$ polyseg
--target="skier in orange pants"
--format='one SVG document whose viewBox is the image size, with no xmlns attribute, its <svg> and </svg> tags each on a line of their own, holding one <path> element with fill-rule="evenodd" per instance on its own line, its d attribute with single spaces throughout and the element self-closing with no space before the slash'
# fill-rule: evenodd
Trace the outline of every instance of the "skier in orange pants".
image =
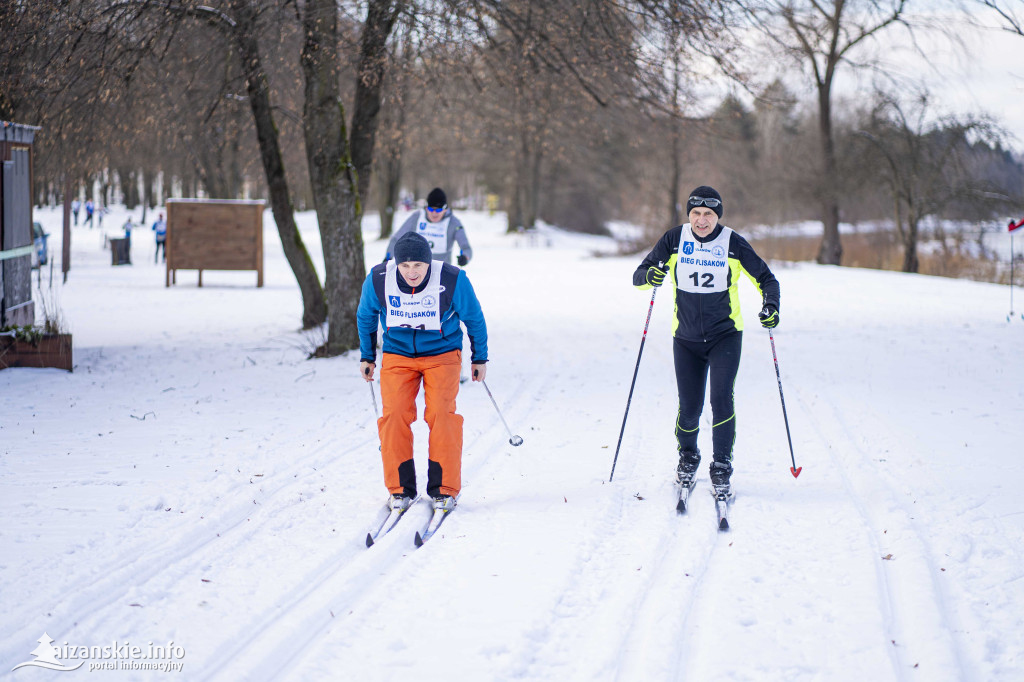
<svg viewBox="0 0 1024 682">
<path fill-rule="evenodd" d="M 459 389 L 464 324 L 471 340 L 472 380 L 483 381 L 486 375 L 487 337 L 483 311 L 465 272 L 454 266 L 433 260 L 428 241 L 416 233 L 407 233 L 395 243 L 393 260 L 373 267 L 364 282 L 357 317 L 361 351 L 360 373 L 366 381 L 373 381 L 376 362 L 378 324 L 384 328 L 380 384 L 384 414 L 378 420 L 385 484 L 391 494 L 391 508 L 405 508 L 414 501 L 417 490 L 411 425 L 417 417 L 416 399 L 421 383 L 424 388 L 425 409 L 424 418 L 430 429 L 428 454 L 427 491 L 435 508 L 452 508 L 461 489 L 462 417 L 456 413 L 456 399 Z"/>
</svg>

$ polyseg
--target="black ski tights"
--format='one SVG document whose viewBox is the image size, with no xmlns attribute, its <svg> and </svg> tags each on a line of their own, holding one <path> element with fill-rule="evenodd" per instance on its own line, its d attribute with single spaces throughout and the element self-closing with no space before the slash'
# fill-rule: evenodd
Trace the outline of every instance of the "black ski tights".
<svg viewBox="0 0 1024 682">
<path fill-rule="evenodd" d="M 696 452 L 700 417 L 703 409 L 708 377 L 710 369 L 710 398 L 713 420 L 713 456 L 715 461 L 730 462 L 736 431 L 733 392 L 741 355 L 742 332 L 736 330 L 710 342 L 695 342 L 674 338 L 673 351 L 680 406 L 675 431 L 680 451 Z"/>
</svg>

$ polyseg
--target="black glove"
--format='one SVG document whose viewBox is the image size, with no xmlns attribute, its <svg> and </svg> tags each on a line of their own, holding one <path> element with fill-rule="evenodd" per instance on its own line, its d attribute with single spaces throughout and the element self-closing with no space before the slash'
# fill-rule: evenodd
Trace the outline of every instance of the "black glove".
<svg viewBox="0 0 1024 682">
<path fill-rule="evenodd" d="M 460 267 L 463 266 L 467 265 L 469 259 L 464 255 L 460 254 L 457 258 L 457 262 Z"/>
<path fill-rule="evenodd" d="M 645 278 L 647 283 L 655 287 L 660 287 L 663 283 L 667 273 L 658 266 L 650 266 L 647 271 Z"/>
<path fill-rule="evenodd" d="M 771 329 L 777 327 L 780 319 L 778 310 L 773 304 L 766 304 L 758 315 L 759 318 L 763 327 Z"/>
</svg>

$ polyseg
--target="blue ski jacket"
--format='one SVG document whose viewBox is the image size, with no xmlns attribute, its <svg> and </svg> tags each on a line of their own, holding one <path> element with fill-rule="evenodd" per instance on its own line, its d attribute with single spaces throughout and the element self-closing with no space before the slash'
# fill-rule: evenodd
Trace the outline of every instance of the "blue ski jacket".
<svg viewBox="0 0 1024 682">
<path fill-rule="evenodd" d="M 441 330 L 437 331 L 400 327 L 384 328 L 382 352 L 411 357 L 434 356 L 463 348 L 463 323 L 470 338 L 472 364 L 482 364 L 488 361 L 486 324 L 483 312 L 470 281 L 463 270 L 445 262 L 442 266 L 440 285 Z M 365 279 L 357 312 L 361 359 L 375 364 L 378 342 L 378 329 L 384 326 L 386 314 L 385 284 L 386 262 L 373 267 Z M 409 294 L 412 290 L 398 274 L 398 286 Z M 423 281 L 429 281 L 430 270 Z"/>
</svg>

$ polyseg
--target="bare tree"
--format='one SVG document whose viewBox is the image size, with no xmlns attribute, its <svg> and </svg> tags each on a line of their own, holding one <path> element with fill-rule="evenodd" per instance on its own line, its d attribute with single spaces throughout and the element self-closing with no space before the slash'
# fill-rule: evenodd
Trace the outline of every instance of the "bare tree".
<svg viewBox="0 0 1024 682">
<path fill-rule="evenodd" d="M 1024 36 L 1024 3 L 1011 0 L 973 0 L 978 4 L 992 10 L 998 15 L 1005 30 Z"/>
<path fill-rule="evenodd" d="M 938 215 L 956 200 L 968 197 L 975 201 L 990 195 L 992 188 L 983 186 L 984 180 L 970 173 L 968 164 L 972 140 L 998 141 L 998 131 L 988 122 L 970 117 L 961 119 L 947 117 L 930 124 L 929 96 L 925 93 L 918 95 L 908 107 L 892 96 L 881 95 L 872 116 L 871 125 L 858 134 L 870 143 L 882 161 L 879 174 L 888 188 L 893 202 L 893 217 L 904 248 L 903 272 L 919 272 L 918 246 L 921 220 L 929 216 Z"/>
<path fill-rule="evenodd" d="M 905 24 L 906 0 L 756 0 L 739 3 L 751 22 L 796 62 L 809 69 L 817 94 L 821 173 L 820 201 L 823 236 L 817 260 L 823 264 L 841 265 L 842 247 L 839 231 L 839 182 L 833 125 L 832 92 L 837 68 L 843 63 L 851 63 L 851 52 L 868 39 L 895 24 Z"/>
</svg>

